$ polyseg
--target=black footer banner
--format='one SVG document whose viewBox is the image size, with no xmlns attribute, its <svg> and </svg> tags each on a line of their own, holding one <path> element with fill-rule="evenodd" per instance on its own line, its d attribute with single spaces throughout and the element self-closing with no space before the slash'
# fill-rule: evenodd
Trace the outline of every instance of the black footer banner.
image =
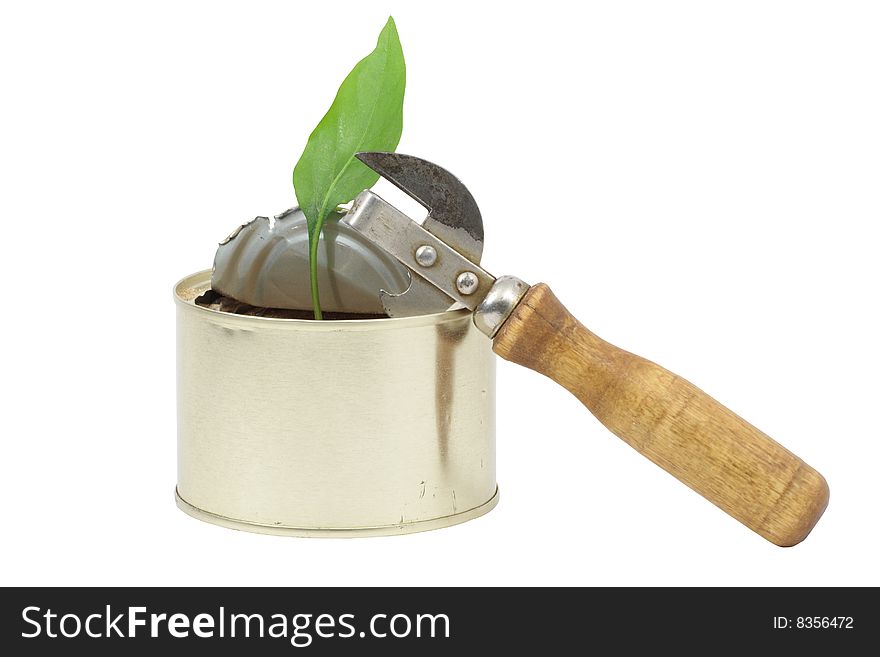
<svg viewBox="0 0 880 657">
<path fill-rule="evenodd" d="M 2 591 L 0 646 L 7 655 L 33 654 L 52 655 L 82 649 L 89 655 L 119 655 L 144 646 L 171 656 L 201 648 L 215 654 L 332 655 L 379 651 L 387 655 L 446 655 L 459 648 L 529 651 L 595 650 L 601 653 L 667 648 L 678 653 L 711 654 L 739 649 L 754 651 L 803 648 L 847 654 L 877 645 L 880 610 L 876 589 L 799 588 L 787 589 L 594 588 L 586 589 L 505 588 L 501 589 L 421 588 L 7 588 Z"/>
</svg>

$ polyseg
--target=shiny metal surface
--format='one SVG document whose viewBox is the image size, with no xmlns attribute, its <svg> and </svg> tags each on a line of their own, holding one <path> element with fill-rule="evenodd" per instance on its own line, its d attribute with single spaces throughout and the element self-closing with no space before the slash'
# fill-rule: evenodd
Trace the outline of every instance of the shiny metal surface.
<svg viewBox="0 0 880 657">
<path fill-rule="evenodd" d="M 362 527 L 351 529 L 324 529 L 264 525 L 234 519 L 208 512 L 193 506 L 180 497 L 179 492 L 175 491 L 175 498 L 178 508 L 194 518 L 231 529 L 280 536 L 290 536 L 308 538 L 361 538 L 375 536 L 385 536 L 433 530 L 456 525 L 480 517 L 493 509 L 499 501 L 499 493 L 497 487 L 495 495 L 484 504 L 471 510 L 437 518 L 390 526 Z"/>
<path fill-rule="evenodd" d="M 355 154 L 362 162 L 417 201 L 429 211 L 421 227 L 472 262 L 479 263 L 482 255 L 484 238 L 481 214 L 475 200 L 465 186 L 451 173 L 434 163 L 409 155 L 385 152 L 363 152 Z M 449 309 L 449 305 L 445 305 L 447 297 L 440 289 L 420 276 L 412 275 L 411 285 L 403 292 L 383 291 L 380 295 L 383 307 L 389 316 L 396 317 L 425 314 L 424 308 Z M 437 261 L 437 252 L 430 244 L 413 246 L 415 261 L 423 267 L 432 267 Z M 384 248 L 377 244 L 375 248 Z"/>
<path fill-rule="evenodd" d="M 393 318 L 415 316 L 429 314 L 424 310 L 431 307 L 437 312 L 452 309 L 454 301 L 423 278 L 407 270 L 408 282 L 407 289 L 400 293 L 391 293 L 385 290 L 380 290 L 379 298 L 386 315 Z"/>
<path fill-rule="evenodd" d="M 192 301 L 209 286 L 210 271 L 186 277 L 176 286 L 178 357 L 178 504 L 189 514 L 217 524 L 264 533 L 337 536 L 405 533 L 454 524 L 489 511 L 497 501 L 495 480 L 494 361 L 490 342 L 475 328 L 467 310 L 410 318 L 321 322 L 232 315 L 197 306 Z"/>
<path fill-rule="evenodd" d="M 215 291 L 252 306 L 301 310 L 311 309 L 312 305 L 309 277 L 309 244 L 306 217 L 297 207 L 273 218 L 259 217 L 239 227 L 219 245 L 215 257 L 211 284 Z M 384 310 L 378 292 L 383 289 L 392 294 L 401 293 L 410 288 L 410 274 L 398 261 L 342 222 L 338 221 L 341 215 L 335 214 L 325 223 L 318 249 L 318 276 L 323 310 L 371 314 L 382 314 Z M 446 311 L 452 303 L 414 295 L 405 310 L 409 315 Z"/>
<path fill-rule="evenodd" d="M 420 277 L 424 278 L 451 298 L 472 310 L 476 307 L 495 282 L 495 278 L 476 264 L 370 190 L 364 190 L 355 200 L 345 218 L 346 223 L 393 256 Z M 421 267 L 416 260 L 415 251 L 422 245 L 430 245 L 437 253 L 436 263 L 429 268 Z M 473 273 L 477 283 L 464 294 L 457 288 L 457 278 L 465 271 Z"/>
<path fill-rule="evenodd" d="M 469 271 L 464 271 L 457 276 L 456 281 L 456 288 L 460 294 L 467 296 L 473 294 L 477 289 L 479 285 L 479 281 L 474 273 Z"/>
<path fill-rule="evenodd" d="M 518 278 L 506 275 L 500 276 L 474 312 L 473 319 L 475 326 L 483 333 L 490 338 L 494 338 L 495 335 L 528 290 L 530 286 Z"/>
<path fill-rule="evenodd" d="M 482 256 L 484 237 L 482 217 L 476 201 L 461 181 L 447 170 L 434 163 L 414 156 L 390 152 L 362 152 L 355 155 L 358 159 L 428 209 L 429 213 L 423 224 L 425 229 L 473 262 L 479 264 Z"/>
<path fill-rule="evenodd" d="M 436 263 L 437 255 L 436 250 L 432 247 L 428 245 L 422 245 L 416 249 L 415 255 L 416 261 L 421 267 L 431 267 Z"/>
</svg>

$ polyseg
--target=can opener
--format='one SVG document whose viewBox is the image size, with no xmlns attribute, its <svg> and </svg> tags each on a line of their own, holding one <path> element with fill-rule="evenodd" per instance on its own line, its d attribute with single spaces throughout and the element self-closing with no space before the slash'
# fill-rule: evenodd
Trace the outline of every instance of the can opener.
<svg viewBox="0 0 880 657">
<path fill-rule="evenodd" d="M 657 465 L 764 538 L 780 546 L 796 545 L 807 536 L 826 508 L 829 492 L 825 478 L 801 459 L 686 380 L 649 361 L 610 344 L 589 331 L 561 304 L 546 284 L 530 285 L 513 276 L 494 277 L 479 265 L 483 234 L 480 213 L 466 187 L 446 170 L 425 160 L 396 153 L 365 152 L 357 154 L 358 159 L 430 210 L 428 219 L 421 225 L 368 189 L 360 193 L 342 220 L 414 273 L 415 294 L 424 294 L 423 280 L 444 294 L 448 302 L 458 302 L 473 312 L 474 325 L 492 340 L 495 354 L 545 375 L 572 392 L 609 430 Z"/>
</svg>

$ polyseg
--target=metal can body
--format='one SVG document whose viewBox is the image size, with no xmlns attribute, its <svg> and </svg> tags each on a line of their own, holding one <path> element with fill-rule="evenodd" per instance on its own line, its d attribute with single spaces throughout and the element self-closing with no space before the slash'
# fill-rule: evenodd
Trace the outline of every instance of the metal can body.
<svg viewBox="0 0 880 657">
<path fill-rule="evenodd" d="M 466 310 L 410 318 L 320 322 L 235 315 L 197 306 L 193 300 L 210 286 L 209 270 L 185 278 L 177 284 L 178 505 L 184 511 L 203 520 L 238 529 L 275 534 L 339 536 L 406 533 L 451 525 L 482 515 L 496 505 L 495 454 L 495 367 L 490 341 L 475 328 Z"/>
</svg>

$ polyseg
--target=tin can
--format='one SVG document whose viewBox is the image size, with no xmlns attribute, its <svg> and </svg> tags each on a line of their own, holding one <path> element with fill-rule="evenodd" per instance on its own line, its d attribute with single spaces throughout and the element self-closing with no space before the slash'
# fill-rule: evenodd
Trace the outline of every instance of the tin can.
<svg viewBox="0 0 880 657">
<path fill-rule="evenodd" d="M 236 315 L 196 305 L 195 299 L 210 288 L 210 270 L 183 278 L 173 290 L 177 306 L 178 506 L 189 515 L 218 525 L 260 533 L 305 536 L 358 536 L 408 533 L 450 526 L 482 515 L 496 506 L 498 495 L 495 477 L 495 364 L 490 341 L 474 327 L 469 311 L 459 310 L 417 317 L 332 321 L 316 321 Z"/>
</svg>

